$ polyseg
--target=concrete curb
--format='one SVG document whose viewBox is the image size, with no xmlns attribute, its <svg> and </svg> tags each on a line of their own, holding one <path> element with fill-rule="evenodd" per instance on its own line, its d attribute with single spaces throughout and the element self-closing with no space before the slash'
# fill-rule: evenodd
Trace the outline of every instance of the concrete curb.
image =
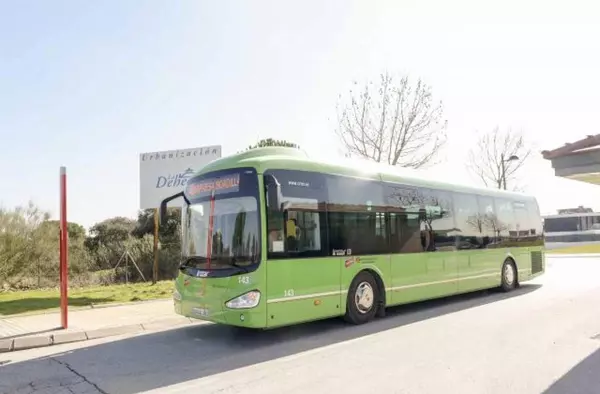
<svg viewBox="0 0 600 394">
<path fill-rule="evenodd" d="M 0 339 L 0 353 L 10 352 L 56 345 L 90 340 L 126 334 L 140 333 L 146 331 L 153 331 L 162 329 L 195 324 L 202 324 L 207 322 L 200 321 L 189 318 L 167 318 L 148 322 L 109 327 L 105 327 L 91 330 L 66 331 L 58 332 L 46 335 L 33 335 L 17 337 L 9 339 Z"/>
</svg>

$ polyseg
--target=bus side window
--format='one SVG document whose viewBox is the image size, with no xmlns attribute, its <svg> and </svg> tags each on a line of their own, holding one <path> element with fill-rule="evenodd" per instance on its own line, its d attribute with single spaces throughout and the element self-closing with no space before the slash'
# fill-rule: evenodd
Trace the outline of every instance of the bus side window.
<svg viewBox="0 0 600 394">
<path fill-rule="evenodd" d="M 455 220 L 452 201 L 452 196 L 449 192 L 431 189 L 429 190 L 425 189 L 424 192 L 426 195 L 425 202 L 426 220 L 425 222 L 426 226 L 432 234 L 433 238 L 433 245 L 429 247 L 428 251 L 448 251 L 456 249 L 456 232 L 454 220 Z"/>
<path fill-rule="evenodd" d="M 487 248 L 495 247 L 496 243 L 496 234 L 494 225 L 495 217 L 495 213 L 494 202 L 493 198 L 486 196 L 477 196 L 479 212 L 478 213 L 478 220 L 481 221 L 484 245 Z"/>
<path fill-rule="evenodd" d="M 539 209 L 535 201 L 528 201 L 526 204 L 528 214 L 532 233 L 531 235 L 535 235 L 539 236 L 543 233 L 542 223 L 542 219 L 539 212 Z"/>
<path fill-rule="evenodd" d="M 329 238 L 329 249 L 332 253 L 335 250 L 350 250 L 353 255 L 373 255 L 389 253 L 389 248 L 385 218 L 382 184 L 377 181 L 334 175 L 328 175 L 327 180 L 327 218 Z"/>
<path fill-rule="evenodd" d="M 458 193 L 453 193 L 454 198 L 455 214 L 456 227 L 460 229 L 458 249 L 476 249 L 481 248 L 483 244 L 484 228 L 484 223 L 479 211 L 479 207 L 476 195 L 472 194 Z"/>
<path fill-rule="evenodd" d="M 512 236 L 516 236 L 516 230 L 514 213 L 511 200 L 499 198 L 494 198 L 495 203 L 496 213 L 492 225 L 493 229 L 502 243 L 505 244 L 510 241 Z"/>
<path fill-rule="evenodd" d="M 311 211 L 289 210 L 286 225 L 286 251 L 294 253 L 314 252 L 318 252 L 322 250 L 321 241 L 324 224 L 321 220 L 322 213 Z M 315 201 L 314 205 L 317 205 Z"/>
<path fill-rule="evenodd" d="M 417 253 L 435 250 L 435 236 L 432 227 L 433 217 L 428 214 L 427 205 L 430 199 L 430 194 L 427 189 L 389 184 L 384 185 L 385 201 L 388 212 L 390 227 L 390 232 L 389 253 Z"/>
<path fill-rule="evenodd" d="M 267 220 L 268 246 L 268 251 L 270 252 L 281 253 L 285 251 L 285 247 L 283 213 L 279 212 L 269 212 Z"/>
<path fill-rule="evenodd" d="M 420 218 L 418 212 L 408 212 L 405 214 L 400 214 L 399 217 L 401 225 L 399 249 L 396 253 L 418 253 L 423 251 L 423 242 L 421 234 Z"/>
<path fill-rule="evenodd" d="M 270 212 L 267 213 L 268 219 L 269 252 L 268 259 L 291 259 L 317 257 L 328 255 L 325 204 L 327 194 L 324 175 L 316 172 L 296 170 L 272 169 L 265 171 L 265 174 L 274 174 L 281 186 L 281 197 L 285 211 L 274 215 Z"/>
</svg>

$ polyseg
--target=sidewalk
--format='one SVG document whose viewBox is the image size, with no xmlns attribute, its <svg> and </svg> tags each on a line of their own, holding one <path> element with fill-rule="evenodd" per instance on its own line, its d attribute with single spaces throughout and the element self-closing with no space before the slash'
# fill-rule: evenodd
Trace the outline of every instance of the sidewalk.
<svg viewBox="0 0 600 394">
<path fill-rule="evenodd" d="M 148 301 L 115 306 L 103 306 L 90 309 L 70 311 L 68 315 L 68 330 L 63 330 L 60 326 L 60 313 L 56 312 L 43 314 L 4 318 L 0 318 L 0 352 L 15 351 L 64 343 L 82 341 L 116 335 L 146 331 L 200 323 L 202 322 L 175 314 L 172 299 L 166 300 Z"/>
</svg>

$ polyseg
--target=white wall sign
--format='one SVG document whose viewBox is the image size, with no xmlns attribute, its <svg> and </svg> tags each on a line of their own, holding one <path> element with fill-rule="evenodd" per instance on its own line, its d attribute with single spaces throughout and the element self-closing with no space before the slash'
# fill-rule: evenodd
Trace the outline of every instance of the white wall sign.
<svg viewBox="0 0 600 394">
<path fill-rule="evenodd" d="M 221 157 L 221 145 L 187 149 L 144 153 L 140 154 L 140 209 L 145 209 L 158 208 L 161 201 L 165 198 L 182 191 L 189 178 L 197 171 L 210 162 Z"/>
</svg>

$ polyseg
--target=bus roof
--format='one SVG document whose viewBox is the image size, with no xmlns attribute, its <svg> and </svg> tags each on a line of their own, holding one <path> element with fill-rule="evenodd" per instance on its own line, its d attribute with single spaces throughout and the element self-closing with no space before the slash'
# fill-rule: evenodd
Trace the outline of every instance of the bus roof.
<svg viewBox="0 0 600 394">
<path fill-rule="evenodd" d="M 387 182 L 393 182 L 420 187 L 426 187 L 501 197 L 515 198 L 529 200 L 535 200 L 534 196 L 492 188 L 478 187 L 459 183 L 443 181 L 428 171 L 396 166 L 368 161 L 341 158 L 333 159 L 314 159 L 303 150 L 297 148 L 281 147 L 265 147 L 252 149 L 223 157 L 211 162 L 195 173 L 197 175 L 223 169 L 241 167 L 255 167 L 260 174 L 269 169 L 280 169 L 312 171 L 336 175 L 341 175 Z"/>
</svg>

